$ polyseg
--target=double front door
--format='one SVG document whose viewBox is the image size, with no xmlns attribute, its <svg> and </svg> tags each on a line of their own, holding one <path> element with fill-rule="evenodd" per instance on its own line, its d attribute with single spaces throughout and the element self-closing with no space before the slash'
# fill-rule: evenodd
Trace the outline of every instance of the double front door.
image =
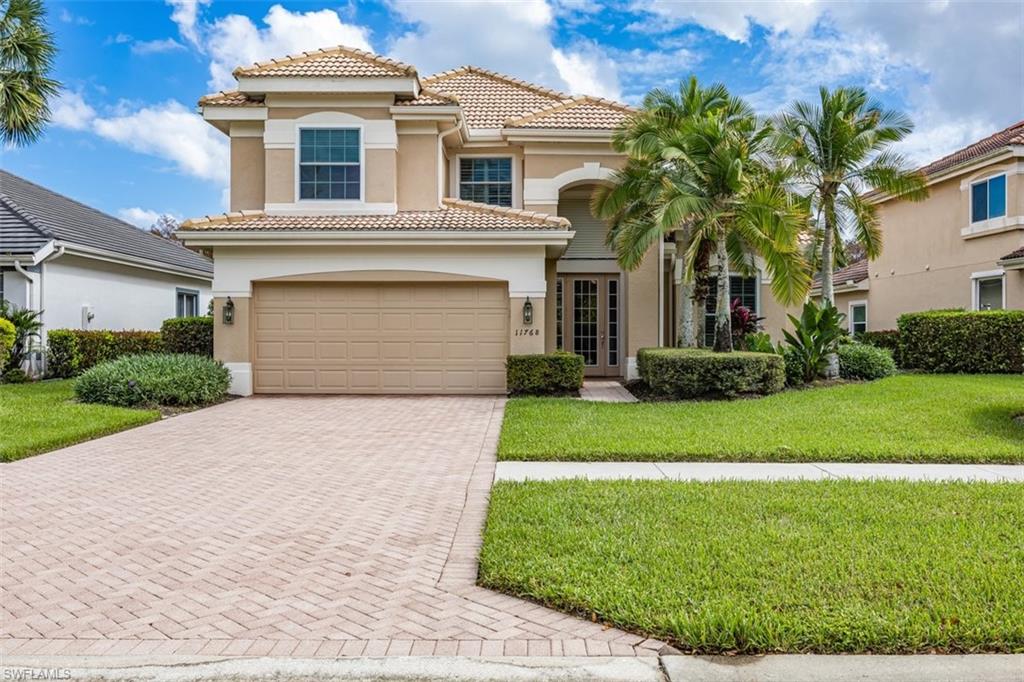
<svg viewBox="0 0 1024 682">
<path fill-rule="evenodd" d="M 621 319 L 621 283 L 618 275 L 591 275 L 561 274 L 558 281 L 559 285 L 558 327 L 560 347 L 584 357 L 586 376 L 621 376 Z"/>
</svg>

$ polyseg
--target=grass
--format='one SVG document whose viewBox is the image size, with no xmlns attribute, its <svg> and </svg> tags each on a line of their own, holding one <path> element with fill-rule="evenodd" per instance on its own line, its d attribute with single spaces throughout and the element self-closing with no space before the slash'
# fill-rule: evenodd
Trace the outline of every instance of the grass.
<svg viewBox="0 0 1024 682">
<path fill-rule="evenodd" d="M 566 399 L 532 398 L 511 400 L 507 406 L 499 447 L 499 460 L 632 461 L 842 461 L 1023 463 L 1024 459 L 1024 421 L 1013 419 L 1024 413 L 1024 375 L 935 375 L 905 374 L 873 382 L 789 391 L 764 398 L 732 401 L 641 403 L 600 403 Z"/>
<path fill-rule="evenodd" d="M 132 409 L 93 404 L 78 403 L 73 400 L 72 380 L 0 385 L 0 461 L 12 461 L 144 424 L 160 419 L 160 411 Z"/>
<path fill-rule="evenodd" d="M 822 653 L 1024 652 L 1024 490 L 1020 484 L 853 481 L 750 482 L 576 481 L 500 483 L 493 488 L 480 563 L 480 584 L 648 636 L 666 639 L 685 651 L 701 653 L 817 652 Z"/>
</svg>

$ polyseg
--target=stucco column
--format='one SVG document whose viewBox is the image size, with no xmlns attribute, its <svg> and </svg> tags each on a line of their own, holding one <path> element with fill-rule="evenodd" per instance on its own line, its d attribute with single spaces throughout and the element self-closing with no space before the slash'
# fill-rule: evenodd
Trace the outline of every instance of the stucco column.
<svg viewBox="0 0 1024 682">
<path fill-rule="evenodd" d="M 533 307 L 533 325 L 526 325 L 523 321 L 523 306 L 526 301 L 526 297 L 510 297 L 510 336 L 509 353 L 513 355 L 543 353 L 545 349 L 545 325 L 546 315 L 544 298 L 530 296 L 530 302 Z"/>
<path fill-rule="evenodd" d="M 627 359 L 627 379 L 637 378 L 636 365 L 636 355 L 640 348 L 657 346 L 659 337 L 659 283 L 660 273 L 659 248 L 656 244 L 645 256 L 640 266 L 635 270 L 625 274 L 627 295 L 626 300 L 627 322 L 626 337 Z"/>
<path fill-rule="evenodd" d="M 252 394 L 252 379 L 250 319 L 251 297 L 231 296 L 234 307 L 234 323 L 229 325 L 223 322 L 223 310 L 227 297 L 214 297 L 214 358 L 224 363 L 231 373 L 231 384 L 228 392 L 234 395 L 247 396 Z"/>
<path fill-rule="evenodd" d="M 552 352 L 556 350 L 557 302 L 557 259 L 545 259 L 546 301 L 551 303 L 545 306 L 544 315 L 545 332 L 544 337 L 544 352 Z"/>
</svg>

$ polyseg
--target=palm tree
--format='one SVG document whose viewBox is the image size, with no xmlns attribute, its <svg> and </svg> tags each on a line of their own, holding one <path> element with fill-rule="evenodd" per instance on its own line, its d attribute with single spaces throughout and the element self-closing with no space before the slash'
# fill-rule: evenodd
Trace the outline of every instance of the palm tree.
<svg viewBox="0 0 1024 682">
<path fill-rule="evenodd" d="M 611 221 L 608 240 L 624 269 L 636 268 L 650 247 L 668 233 L 683 230 L 686 237 L 683 252 L 684 281 L 692 283 L 706 254 L 714 252 L 717 268 L 715 351 L 732 351 L 729 274 L 733 263 L 746 273 L 754 270 L 754 256 L 762 257 L 771 276 L 773 293 L 783 303 L 794 303 L 804 298 L 810 280 L 796 239 L 807 220 L 801 204 L 788 192 L 783 170 L 769 164 L 772 127 L 757 118 L 747 104 L 718 84 L 702 91 L 693 79 L 682 88 L 675 115 L 666 114 L 665 96 L 656 92 L 646 98 L 642 110 L 617 133 L 613 145 L 630 156 L 625 166 L 613 178 L 612 186 L 597 188 L 592 203 L 595 214 Z M 686 101 L 695 89 L 709 105 L 685 115 Z"/>
<path fill-rule="evenodd" d="M 0 0 L 0 71 L 0 145 L 25 145 L 39 138 L 50 115 L 49 100 L 58 93 L 61 84 L 48 77 L 56 51 L 52 34 L 45 27 L 43 20 L 45 11 L 41 0 Z"/>
<path fill-rule="evenodd" d="M 821 299 L 822 303 L 835 304 L 831 274 L 835 267 L 844 264 L 843 235 L 848 232 L 870 259 L 877 258 L 882 246 L 876 205 L 865 198 L 865 193 L 872 188 L 893 196 L 917 201 L 927 197 L 925 178 L 920 172 L 909 169 L 903 157 L 891 149 L 891 145 L 905 138 L 913 129 L 912 121 L 901 112 L 883 109 L 879 104 L 870 101 L 865 90 L 858 87 L 841 87 L 831 91 L 825 87 L 820 87 L 820 103 L 798 101 L 776 119 L 776 149 L 790 165 L 796 180 L 804 189 L 818 218 L 813 265 L 821 274 Z"/>
</svg>

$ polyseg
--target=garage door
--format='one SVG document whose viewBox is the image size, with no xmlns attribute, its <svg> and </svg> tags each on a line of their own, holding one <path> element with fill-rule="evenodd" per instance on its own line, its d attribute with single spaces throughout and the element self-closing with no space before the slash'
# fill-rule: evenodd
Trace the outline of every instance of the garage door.
<svg viewBox="0 0 1024 682">
<path fill-rule="evenodd" d="M 331 283 L 259 283 L 254 290 L 254 391 L 258 393 L 496 393 L 504 391 L 509 319 L 507 287 L 504 283 Z"/>
</svg>

